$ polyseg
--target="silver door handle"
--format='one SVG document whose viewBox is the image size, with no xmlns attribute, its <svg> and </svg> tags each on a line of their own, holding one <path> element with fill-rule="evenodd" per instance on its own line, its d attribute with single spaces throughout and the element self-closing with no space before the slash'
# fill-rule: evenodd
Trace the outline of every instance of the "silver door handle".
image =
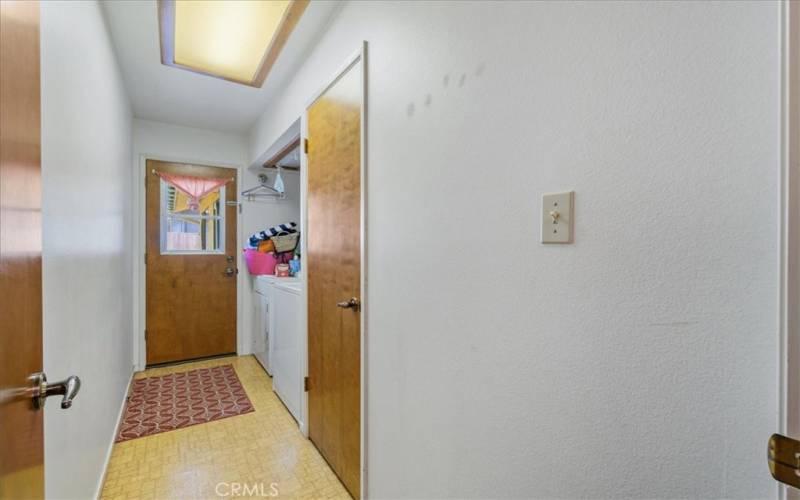
<svg viewBox="0 0 800 500">
<path fill-rule="evenodd" d="M 79 377 L 73 375 L 64 380 L 53 383 L 48 383 L 46 375 L 40 372 L 33 375 L 30 378 L 34 386 L 32 397 L 34 408 L 39 409 L 43 408 L 47 397 L 55 395 L 62 395 L 61 408 L 66 409 L 70 408 L 74 399 L 80 390 L 81 384 Z"/>
<path fill-rule="evenodd" d="M 342 308 L 346 308 L 352 309 L 356 311 L 360 311 L 360 302 L 358 298 L 353 297 L 346 301 L 338 302 L 337 307 Z"/>
<path fill-rule="evenodd" d="M 235 275 L 237 271 L 233 268 L 231 267 L 227 267 L 224 272 L 223 274 L 227 277 L 231 277 Z"/>
</svg>

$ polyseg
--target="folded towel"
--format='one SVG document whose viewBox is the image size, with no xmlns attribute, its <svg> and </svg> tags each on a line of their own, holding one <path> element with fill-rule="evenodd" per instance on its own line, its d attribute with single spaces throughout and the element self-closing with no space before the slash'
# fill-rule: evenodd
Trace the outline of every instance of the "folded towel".
<svg viewBox="0 0 800 500">
<path fill-rule="evenodd" d="M 262 253 L 268 253 L 275 252 L 275 247 L 274 242 L 270 239 L 271 240 L 266 240 L 259 242 L 258 247 L 258 251 Z"/>
<path fill-rule="evenodd" d="M 274 236 L 281 235 L 292 234 L 297 232 L 297 224 L 294 222 L 289 222 L 280 224 L 254 234 L 250 236 L 249 242 L 252 247 L 257 248 L 258 246 L 259 242 L 267 240 Z"/>
</svg>

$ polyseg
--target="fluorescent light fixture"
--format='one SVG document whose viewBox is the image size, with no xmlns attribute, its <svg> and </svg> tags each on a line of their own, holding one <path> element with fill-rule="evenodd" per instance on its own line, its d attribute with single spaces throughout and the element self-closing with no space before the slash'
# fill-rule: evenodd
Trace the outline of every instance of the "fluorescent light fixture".
<svg viewBox="0 0 800 500">
<path fill-rule="evenodd" d="M 310 0 L 158 0 L 162 64 L 171 66 L 255 87 L 261 86 Z"/>
</svg>

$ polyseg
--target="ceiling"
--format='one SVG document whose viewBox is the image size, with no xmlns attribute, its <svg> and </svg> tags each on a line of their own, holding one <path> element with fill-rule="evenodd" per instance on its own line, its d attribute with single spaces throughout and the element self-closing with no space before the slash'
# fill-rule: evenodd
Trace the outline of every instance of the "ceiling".
<svg viewBox="0 0 800 500">
<path fill-rule="evenodd" d="M 226 132 L 245 133 L 269 105 L 270 100 L 302 63 L 307 54 L 338 10 L 339 2 L 311 1 L 263 85 L 260 89 L 190 72 L 161 64 L 157 7 L 156 0 L 116 1 L 102 1 L 109 29 L 133 108 L 134 115 L 138 118 Z"/>
</svg>

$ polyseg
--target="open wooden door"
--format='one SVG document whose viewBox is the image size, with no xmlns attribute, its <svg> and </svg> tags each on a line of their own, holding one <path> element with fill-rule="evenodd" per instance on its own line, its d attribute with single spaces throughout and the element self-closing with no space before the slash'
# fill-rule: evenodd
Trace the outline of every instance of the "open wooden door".
<svg viewBox="0 0 800 500">
<path fill-rule="evenodd" d="M 147 160 L 146 185 L 146 345 L 148 365 L 236 353 L 237 306 L 236 231 L 237 221 L 236 206 L 229 206 L 226 202 L 236 200 L 236 169 Z M 159 174 L 198 179 L 218 179 L 226 182 L 194 200 Z"/>
<path fill-rule="evenodd" d="M 42 351 L 41 216 L 39 3 L 35 1 L 4 1 L 0 2 L 0 298 L 0 421 L 0 498 L 40 498 L 44 497 L 43 436 L 43 413 L 31 405 L 28 376 L 42 371 Z"/>
<path fill-rule="evenodd" d="M 358 59 L 307 109 L 307 208 L 308 338 L 309 360 L 308 405 L 309 436 L 354 498 L 360 498 L 361 464 L 361 332 L 360 328 L 361 266 L 361 124 L 363 92 L 362 60 Z"/>
</svg>

